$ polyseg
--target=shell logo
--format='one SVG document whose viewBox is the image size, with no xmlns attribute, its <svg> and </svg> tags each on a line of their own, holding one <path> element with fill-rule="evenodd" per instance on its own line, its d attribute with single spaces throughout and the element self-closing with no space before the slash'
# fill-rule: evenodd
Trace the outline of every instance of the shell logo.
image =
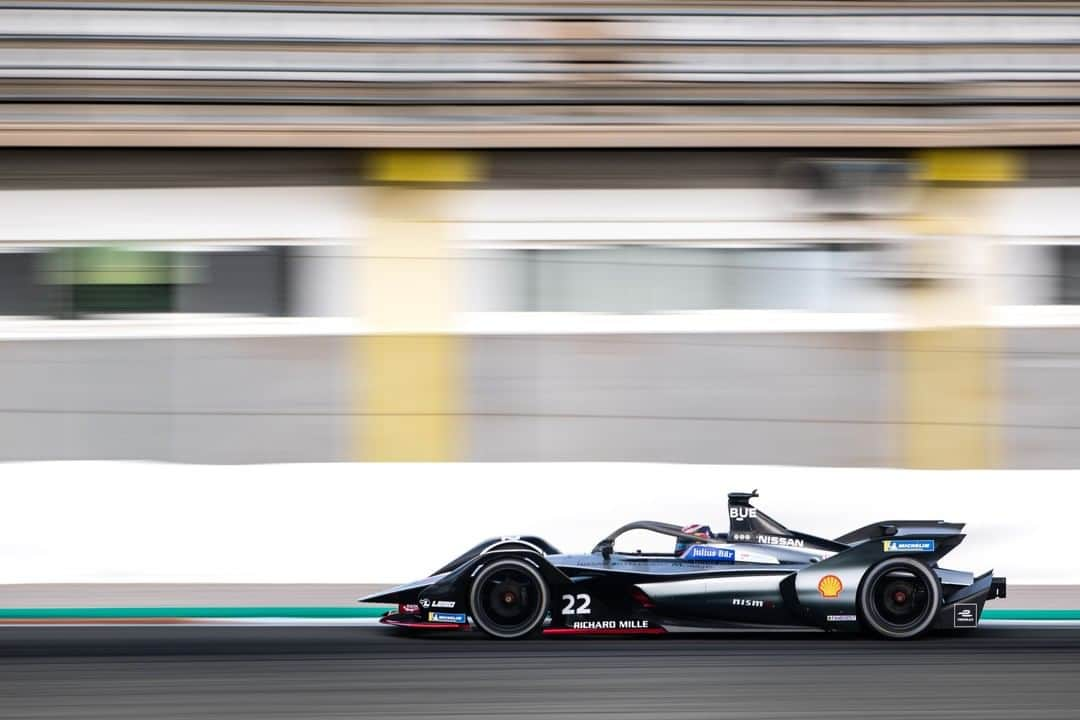
<svg viewBox="0 0 1080 720">
<path fill-rule="evenodd" d="M 835 575 L 830 574 L 821 578 L 817 587 L 822 597 L 827 598 L 837 598 L 843 589 L 843 585 L 840 579 Z"/>
</svg>

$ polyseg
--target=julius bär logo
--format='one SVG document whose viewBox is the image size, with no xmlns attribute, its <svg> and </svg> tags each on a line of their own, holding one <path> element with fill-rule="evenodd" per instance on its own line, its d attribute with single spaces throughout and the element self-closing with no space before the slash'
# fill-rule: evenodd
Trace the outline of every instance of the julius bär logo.
<svg viewBox="0 0 1080 720">
<path fill-rule="evenodd" d="M 841 581 L 837 576 L 831 574 L 822 577 L 817 586 L 820 594 L 825 598 L 837 598 L 843 589 L 843 585 Z"/>
</svg>

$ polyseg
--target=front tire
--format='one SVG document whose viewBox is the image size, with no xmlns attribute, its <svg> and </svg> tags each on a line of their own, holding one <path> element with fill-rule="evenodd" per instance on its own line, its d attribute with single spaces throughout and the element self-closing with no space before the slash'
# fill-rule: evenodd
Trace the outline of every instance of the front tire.
<svg viewBox="0 0 1080 720">
<path fill-rule="evenodd" d="M 927 631 L 933 623 L 942 603 L 940 585 L 934 572 L 924 564 L 909 558 L 895 558 L 879 563 L 868 572 L 859 588 L 858 607 L 864 626 L 880 636 L 891 639 L 908 639 L 917 637 Z"/>
<path fill-rule="evenodd" d="M 549 591 L 546 583 L 536 568 L 524 560 L 516 558 L 508 558 L 489 563 L 476 577 L 469 594 L 469 604 L 474 624 L 490 636 L 500 639 L 517 639 L 540 633 L 547 613 L 549 601 Z"/>
</svg>

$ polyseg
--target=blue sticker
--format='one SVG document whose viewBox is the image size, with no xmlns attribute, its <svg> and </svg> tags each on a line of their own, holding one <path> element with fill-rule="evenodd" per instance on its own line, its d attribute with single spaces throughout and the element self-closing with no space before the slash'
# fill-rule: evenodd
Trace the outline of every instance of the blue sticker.
<svg viewBox="0 0 1080 720">
<path fill-rule="evenodd" d="M 935 540 L 883 540 L 883 552 L 910 552 L 914 553 L 931 552 L 935 550 Z"/>
<path fill-rule="evenodd" d="M 466 615 L 462 613 L 461 614 L 453 613 L 430 612 L 429 615 L 429 621 L 434 622 L 465 624 L 466 622 Z"/>
<path fill-rule="evenodd" d="M 735 563 L 735 551 L 729 548 L 700 544 L 691 545 L 680 557 L 684 560 L 725 563 Z"/>
</svg>

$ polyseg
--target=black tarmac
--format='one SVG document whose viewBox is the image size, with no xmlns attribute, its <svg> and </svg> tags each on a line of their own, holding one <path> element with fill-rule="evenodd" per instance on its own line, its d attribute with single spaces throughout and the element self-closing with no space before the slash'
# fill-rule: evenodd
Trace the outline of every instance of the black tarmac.
<svg viewBox="0 0 1080 720">
<path fill-rule="evenodd" d="M 987 629 L 905 643 L 819 634 L 731 634 L 625 638 L 553 638 L 524 642 L 492 642 L 472 633 L 410 639 L 381 628 L 339 627 L 175 627 L 0 627 L 0 718 L 160 719 L 227 718 L 482 718 L 729 719 L 968 718 L 974 720 L 1080 718 L 1080 632 L 1067 630 Z"/>
</svg>

